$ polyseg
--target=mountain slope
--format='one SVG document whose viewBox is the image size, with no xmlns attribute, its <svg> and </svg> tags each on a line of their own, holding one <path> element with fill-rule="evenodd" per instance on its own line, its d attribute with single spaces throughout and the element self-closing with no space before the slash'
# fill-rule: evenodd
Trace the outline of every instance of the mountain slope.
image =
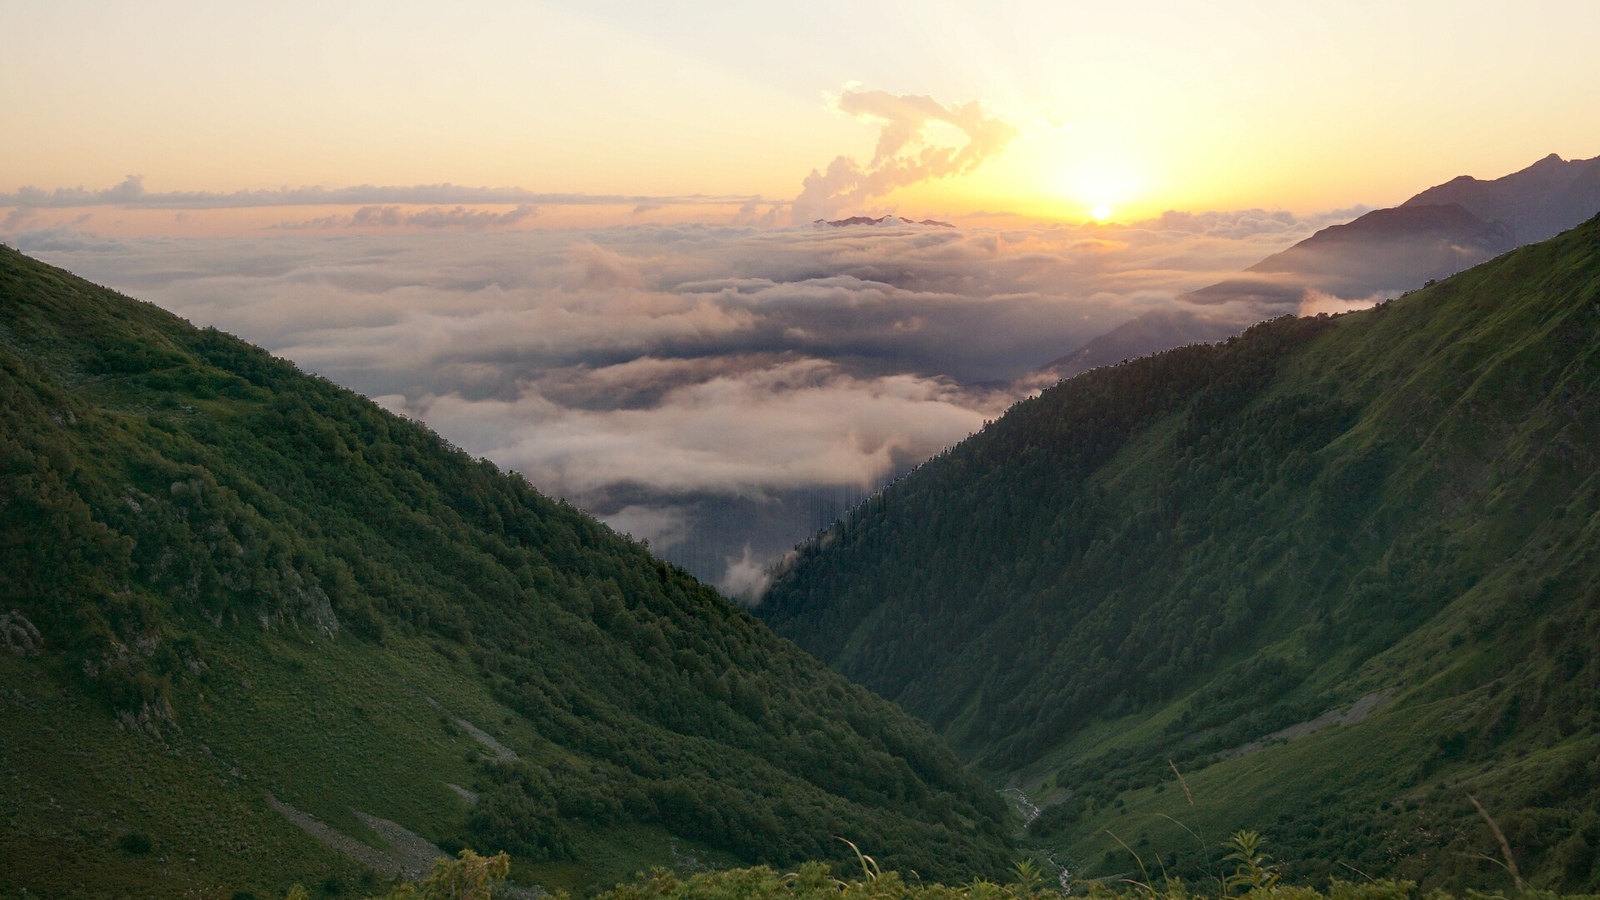
<svg viewBox="0 0 1600 900">
<path fill-rule="evenodd" d="M 1465 880 L 1490 878 L 1470 854 L 1496 852 L 1465 794 L 1472 790 L 1506 821 L 1525 868 L 1551 884 L 1594 887 L 1593 849 L 1600 844 L 1600 659 L 1600 218 L 1570 232 L 1361 314 L 1269 321 L 1224 344 L 1192 346 L 1082 375 L 1017 406 L 988 428 L 871 499 L 779 572 L 759 612 L 769 624 L 855 679 L 928 719 L 978 766 L 1050 803 L 1033 834 L 1091 872 L 1133 865 L 1102 832 L 1142 832 L 1170 869 L 1201 871 L 1193 839 L 1161 814 L 1213 835 L 1234 827 L 1277 828 L 1275 852 L 1303 876 L 1330 874 L 1334 857 L 1369 872 Z M 1365 698 L 1364 710 L 1336 727 L 1311 726 Z"/>
<path fill-rule="evenodd" d="M 1158 309 L 1145 312 L 1112 330 L 1091 340 L 1071 353 L 1050 362 L 1026 376 L 1025 381 L 1048 386 L 1056 381 L 1072 377 L 1100 366 L 1111 365 L 1189 343 L 1218 341 L 1244 330 L 1242 325 L 1207 319 L 1188 309 Z"/>
<path fill-rule="evenodd" d="M 1502 224 L 1485 222 L 1458 204 L 1399 207 L 1372 211 L 1348 223 L 1327 228 L 1249 268 L 1238 276 L 1181 296 L 1186 303 L 1209 305 L 1240 301 L 1270 306 L 1299 305 L 1309 289 L 1351 301 L 1396 292 L 1447 276 L 1517 246 L 1510 229 Z"/>
<path fill-rule="evenodd" d="M 1404 203 L 1401 208 L 1434 205 L 1459 205 L 1482 221 L 1502 224 L 1518 245 L 1544 240 L 1574 226 L 1600 209 L 1600 158 L 1568 161 L 1553 153 L 1527 168 L 1495 180 L 1484 181 L 1468 176 L 1462 176 L 1422 192 Z"/>
<path fill-rule="evenodd" d="M 1025 376 L 1019 385 L 1049 384 L 1092 368 L 1191 343 L 1217 340 L 1242 330 L 1235 312 L 1219 320 L 1205 312 L 1229 303 L 1261 311 L 1254 318 L 1300 309 L 1309 292 L 1354 301 L 1393 295 L 1448 276 L 1518 246 L 1546 239 L 1600 212 L 1600 158 L 1566 161 L 1553 154 L 1525 169 L 1487 182 L 1467 175 L 1425 190 L 1395 208 L 1374 210 L 1344 224 L 1331 226 L 1223 281 L 1180 295 L 1191 308 L 1143 314 Z"/>
<path fill-rule="evenodd" d="M 1553 154 L 1522 170 L 1487 182 L 1466 175 L 1420 192 L 1397 207 L 1372 211 L 1350 222 L 1325 229 L 1251 267 L 1238 276 L 1181 296 L 1186 302 L 1207 305 L 1236 301 L 1273 304 L 1298 304 L 1308 289 L 1352 301 L 1415 288 L 1430 280 L 1446 277 L 1515 247 L 1543 240 L 1577 225 L 1600 211 L 1600 158 L 1566 161 Z"/>
<path fill-rule="evenodd" d="M 58 895 L 81 881 L 113 895 L 235 888 L 280 893 L 289 879 L 373 877 L 296 830 L 294 819 L 362 858 L 398 854 L 411 840 L 385 820 L 447 848 L 509 849 L 518 859 L 517 879 L 576 886 L 604 882 L 651 865 L 841 857 L 840 834 L 902 867 L 952 879 L 999 872 L 1007 863 L 1001 807 L 918 722 L 833 674 L 706 588 L 577 511 L 453 448 L 426 429 L 224 334 L 201 329 L 0 247 L 0 638 L 9 649 L 0 668 L 0 757 L 8 774 L 0 886 Z"/>
</svg>

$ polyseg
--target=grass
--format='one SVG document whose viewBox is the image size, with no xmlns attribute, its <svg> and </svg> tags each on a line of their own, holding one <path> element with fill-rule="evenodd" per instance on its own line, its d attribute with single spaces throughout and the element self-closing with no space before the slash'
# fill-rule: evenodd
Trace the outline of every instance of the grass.
<svg viewBox="0 0 1600 900">
<path fill-rule="evenodd" d="M 182 688 L 174 696 L 183 730 L 166 727 L 162 739 L 118 729 L 113 718 L 78 689 L 69 676 L 33 659 L 0 653 L 0 823 L 0 893 L 71 897 L 283 895 L 292 883 L 345 885 L 349 890 L 380 889 L 383 881 L 354 862 L 322 846 L 266 805 L 266 792 L 381 851 L 387 847 L 351 810 L 389 819 L 447 847 L 463 832 L 468 806 L 445 782 L 472 787 L 475 771 L 470 761 L 487 751 L 423 699 L 429 697 L 535 762 L 571 755 L 535 734 L 525 720 L 496 703 L 462 663 L 440 654 L 426 641 L 391 637 L 383 646 L 345 639 L 232 636 L 223 628 L 210 638 L 231 673 Z M 656 867 L 732 866 L 737 860 L 649 825 L 600 829 L 576 822 L 573 832 L 577 861 L 553 863 L 517 862 L 512 881 L 573 890 L 593 889 Z"/>
<path fill-rule="evenodd" d="M 1322 890 L 1306 886 L 1290 886 L 1276 879 L 1261 847 L 1248 832 L 1233 835 L 1228 847 L 1243 858 L 1235 861 L 1232 887 L 1195 885 L 1174 881 L 1073 882 L 1060 890 L 1019 865 L 1018 878 L 1010 884 L 977 881 L 958 886 L 931 884 L 890 871 L 857 880 L 841 880 L 824 864 L 808 864 L 784 875 L 763 867 L 702 874 L 685 879 L 665 873 L 603 893 L 596 900 L 1061 900 L 1065 895 L 1100 900 L 1139 896 L 1151 900 L 1201 900 L 1239 897 L 1257 900 L 1453 900 L 1457 896 L 1478 900 L 1513 896 L 1551 900 L 1564 896 L 1574 899 L 1596 895 L 1565 895 L 1536 891 L 1517 894 L 1468 892 L 1462 896 L 1438 891 L 1423 893 L 1412 881 L 1331 879 Z"/>
<path fill-rule="evenodd" d="M 1300 739 L 1170 777 L 1167 782 L 1121 793 L 1115 803 L 1091 807 L 1060 843 L 1043 844 L 1073 872 L 1113 873 L 1134 867 L 1130 850 L 1137 850 L 1147 865 L 1191 878 L 1217 864 L 1211 850 L 1223 836 L 1242 828 L 1257 827 L 1277 846 L 1294 848 L 1294 861 L 1284 863 L 1285 878 L 1302 884 L 1374 870 L 1425 884 L 1470 884 L 1513 889 L 1518 878 L 1501 859 L 1513 853 L 1503 834 L 1478 822 L 1473 795 L 1494 796 L 1503 817 L 1519 823 L 1523 845 L 1539 842 L 1528 826 L 1529 816 L 1504 798 L 1548 796 L 1556 773 L 1574 770 L 1600 754 L 1600 737 L 1585 737 L 1525 748 L 1507 761 L 1430 770 L 1426 762 L 1438 752 L 1438 736 L 1489 700 L 1487 688 L 1447 699 L 1401 698 L 1363 722 L 1333 726 Z M 1572 832 L 1576 825 L 1557 816 L 1547 826 Z M 1549 874 L 1536 887 L 1558 889 L 1562 881 Z"/>
<path fill-rule="evenodd" d="M 280 895 L 292 881 L 332 876 L 360 885 L 364 870 L 311 840 L 266 806 L 255 783 L 232 775 L 223 761 L 203 753 L 198 735 L 178 735 L 166 743 L 116 729 L 111 718 L 54 674 L 8 654 L 0 654 L 0 706 L 7 726 L 0 730 L 0 771 L 7 782 L 0 792 L 0 859 L 0 888 L 12 896 L 25 889 L 33 895 L 53 897 L 227 895 L 242 890 L 262 896 Z"/>
</svg>

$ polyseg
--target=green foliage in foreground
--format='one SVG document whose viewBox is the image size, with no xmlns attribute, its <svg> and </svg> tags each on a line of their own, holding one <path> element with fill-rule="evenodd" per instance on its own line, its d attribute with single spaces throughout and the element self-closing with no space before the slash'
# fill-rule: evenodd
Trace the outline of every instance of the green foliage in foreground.
<svg viewBox="0 0 1600 900">
<path fill-rule="evenodd" d="M 848 858 L 831 835 L 852 834 L 900 865 L 949 879 L 1002 871 L 1008 857 L 1003 808 L 922 723 L 823 667 L 703 585 L 577 510 L 453 447 L 429 430 L 249 346 L 0 247 L 0 617 L 0 703 L 7 727 L 0 729 L 0 890 L 71 891 L 78 877 L 110 894 L 174 893 L 231 858 L 252 893 L 327 856 L 268 805 L 268 795 L 382 851 L 388 844 L 356 811 L 396 822 L 443 846 L 509 850 L 524 879 L 576 886 L 689 854 L 728 864 Z"/>
<path fill-rule="evenodd" d="M 1456 895 L 1440 890 L 1420 893 L 1415 882 L 1366 878 L 1361 883 L 1335 878 L 1329 879 L 1327 890 L 1284 885 L 1264 848 L 1264 839 L 1258 831 L 1240 830 L 1222 845 L 1222 874 L 1193 884 L 1151 873 L 1140 859 L 1138 875 L 1085 881 L 1060 873 L 1054 884 L 1046 884 L 1040 867 L 1029 858 L 1016 864 L 1009 884 L 1002 884 L 980 879 L 960 886 L 926 883 L 914 875 L 910 884 L 897 872 L 883 872 L 871 858 L 856 851 L 862 877 L 851 880 L 836 878 L 827 863 L 806 863 L 793 873 L 781 875 L 767 867 L 697 874 L 686 879 L 664 872 L 598 895 L 596 900 L 862 900 L 1059 900 L 1070 895 L 1100 900 L 1136 897 L 1148 900 L 1222 900 L 1244 897 L 1254 900 L 1451 900 Z M 1529 891 L 1518 881 L 1515 896 L 1536 900 L 1555 900 L 1562 895 L 1547 891 Z M 1466 890 L 1467 900 L 1483 900 L 1507 895 Z M 1573 898 L 1597 895 L 1563 895 Z"/>
<path fill-rule="evenodd" d="M 1468 891 L 1461 895 L 1441 891 L 1421 892 L 1413 882 L 1397 881 L 1352 882 L 1333 878 L 1324 890 L 1275 884 L 1236 891 L 1168 881 L 1154 885 L 1133 881 L 1071 883 L 1067 892 L 1023 878 L 1004 885 L 982 880 L 959 886 L 925 883 L 890 871 L 862 880 L 845 881 L 836 878 L 826 864 L 811 863 L 790 874 L 781 875 L 767 867 L 700 874 L 685 878 L 663 873 L 636 884 L 622 886 L 598 896 L 597 900 L 1059 900 L 1067 896 L 1104 900 L 1219 900 L 1230 897 L 1246 897 L 1252 900 L 1451 900 L 1458 896 L 1471 900 L 1506 898 L 1508 894 Z M 1508 896 L 1539 900 L 1591 898 L 1596 895 L 1562 895 L 1550 892 L 1532 891 Z"/>
<path fill-rule="evenodd" d="M 871 858 L 856 851 L 862 875 L 853 879 L 838 878 L 827 863 L 808 862 L 786 875 L 764 866 L 702 873 L 684 877 L 662 870 L 594 895 L 593 900 L 1064 900 L 1067 896 L 1103 900 L 1234 900 L 1453 900 L 1457 896 L 1442 890 L 1421 893 L 1414 882 L 1367 879 L 1364 883 L 1331 878 L 1325 890 L 1283 885 L 1261 849 L 1262 839 L 1257 832 L 1240 831 L 1222 848 L 1231 852 L 1224 860 L 1235 864 L 1231 873 L 1206 886 L 1169 879 L 1132 878 L 1083 882 L 1064 878 L 1047 886 L 1037 865 L 1027 859 L 1015 865 L 1014 880 L 1004 884 L 979 879 L 958 887 L 925 882 L 914 876 L 910 883 L 897 872 L 883 872 Z M 503 854 L 487 859 L 467 849 L 455 859 L 438 859 L 431 874 L 420 882 L 401 884 L 382 896 L 382 900 L 488 900 L 507 876 L 510 860 Z M 1520 889 L 1510 896 L 1530 900 L 1586 900 L 1595 896 Z M 1463 896 L 1468 900 L 1506 900 L 1507 894 L 1468 891 Z M 285 900 L 309 900 L 310 892 L 295 884 Z M 569 900 L 570 895 L 558 892 L 556 900 Z"/>
<path fill-rule="evenodd" d="M 1192 878 L 1202 862 L 1188 829 L 1212 839 L 1254 822 L 1278 829 L 1287 876 L 1302 881 L 1334 875 L 1335 859 L 1370 872 L 1468 887 L 1495 876 L 1480 858 L 1494 852 L 1468 794 L 1496 813 L 1531 882 L 1564 891 L 1600 887 L 1600 327 L 1600 219 L 1365 312 L 1267 322 L 1224 344 L 1192 346 L 1083 374 L 1046 391 L 874 497 L 799 553 L 757 610 L 775 630 L 929 721 L 994 782 L 1022 787 L 1043 810 L 1030 835 L 1085 871 L 1108 875 L 1132 864 L 1107 829 Z M 1272 737 L 1367 696 L 1385 704 L 1367 721 Z"/>
<path fill-rule="evenodd" d="M 820 900 L 835 898 L 842 900 L 1038 900 L 1068 896 L 1103 898 L 1145 897 L 1154 900 L 1203 900 L 1217 893 L 1196 892 L 1177 881 L 1152 888 L 1141 885 L 1112 886 L 1100 883 L 1085 884 L 1069 895 L 1050 889 L 1030 889 L 1018 883 L 1002 885 L 982 881 L 958 887 L 905 882 L 897 873 L 888 873 L 872 881 L 838 882 L 823 865 L 806 867 L 794 875 L 781 876 L 766 868 L 694 876 L 684 881 L 670 875 L 601 895 L 606 900 Z M 1363 884 L 1333 880 L 1325 890 L 1297 887 L 1275 886 L 1232 895 L 1261 900 L 1447 900 L 1457 895 L 1441 892 L 1420 893 L 1411 882 L 1382 881 Z M 1558 895 L 1547 891 L 1515 896 L 1553 900 L 1559 897 L 1592 897 L 1596 895 Z M 1464 896 L 1477 900 L 1508 895 L 1469 892 Z"/>
<path fill-rule="evenodd" d="M 469 849 L 463 849 L 455 860 L 441 859 L 436 862 L 432 873 L 419 882 L 400 885 L 386 896 L 386 900 L 489 900 L 496 886 L 506 878 L 510 870 L 510 859 L 504 852 L 488 858 L 478 855 Z"/>
</svg>

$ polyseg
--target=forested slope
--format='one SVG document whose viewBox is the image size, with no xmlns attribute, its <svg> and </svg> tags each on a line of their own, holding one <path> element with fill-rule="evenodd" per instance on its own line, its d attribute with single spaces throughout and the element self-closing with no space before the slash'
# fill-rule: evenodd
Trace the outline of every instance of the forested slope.
<svg viewBox="0 0 1600 900">
<path fill-rule="evenodd" d="M 966 773 L 927 727 L 833 673 L 691 578 L 519 478 L 453 448 L 428 430 L 254 348 L 0 247 L 0 637 L 3 785 L 0 886 L 60 894 L 81 880 L 115 894 L 243 887 L 271 891 L 319 869 L 359 874 L 298 831 L 269 804 L 280 801 L 385 850 L 370 816 L 394 821 L 441 845 L 512 851 L 520 879 L 581 886 L 656 864 L 842 858 L 845 835 L 893 866 L 951 879 L 999 872 L 1008 864 L 1000 801 Z"/>
<path fill-rule="evenodd" d="M 1466 794 L 1499 812 L 1528 870 L 1556 886 L 1594 889 L 1600 830 L 1600 442 L 1600 219 L 1364 313 L 1267 322 L 1221 345 L 1192 346 L 1081 375 L 1017 406 L 985 430 L 886 489 L 806 548 L 777 576 L 758 613 L 780 633 L 936 725 L 970 761 L 1047 802 L 1033 835 L 1086 871 L 1128 871 L 1134 861 L 1103 833 L 1109 827 L 1182 872 L 1202 865 L 1178 820 L 1212 832 L 1239 827 L 1278 828 L 1277 851 L 1308 875 L 1334 873 L 1335 858 L 1366 871 L 1452 879 L 1494 878 L 1495 844 Z M 1379 711 L 1363 722 L 1274 734 L 1365 698 Z"/>
</svg>

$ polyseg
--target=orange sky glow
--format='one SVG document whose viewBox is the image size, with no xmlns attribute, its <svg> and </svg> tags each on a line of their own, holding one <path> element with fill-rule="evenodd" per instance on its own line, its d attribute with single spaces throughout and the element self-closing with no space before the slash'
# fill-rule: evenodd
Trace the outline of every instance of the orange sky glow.
<svg viewBox="0 0 1600 900">
<path fill-rule="evenodd" d="M 251 7 L 174 0 L 140 3 L 7 4 L 13 46 L 0 59 L 0 158 L 1 232 L 72 225 L 120 235 L 265 233 L 321 218 L 333 229 L 367 203 L 229 207 L 226 201 L 42 205 L 17 199 L 20 188 L 106 190 L 137 174 L 147 194 L 219 194 L 307 187 L 454 185 L 603 198 L 545 202 L 501 221 L 517 204 L 464 203 L 463 227 L 539 229 L 680 221 L 787 223 L 817 213 L 980 219 L 1001 213 L 1042 221 L 1133 220 L 1169 210 L 1281 208 L 1301 212 L 1390 203 L 1461 173 L 1497 178 L 1553 151 L 1571 159 L 1600 155 L 1600 66 L 1590 48 L 1600 29 L 1600 6 L 1583 0 L 1275 4 L 1250 0 L 1167 0 L 1151 4 L 835 2 L 746 4 L 717 0 L 667 7 L 628 0 L 518 2 L 289 4 Z M 408 215 L 458 204 L 401 203 Z M 836 160 L 856 166 L 829 181 Z"/>
</svg>

